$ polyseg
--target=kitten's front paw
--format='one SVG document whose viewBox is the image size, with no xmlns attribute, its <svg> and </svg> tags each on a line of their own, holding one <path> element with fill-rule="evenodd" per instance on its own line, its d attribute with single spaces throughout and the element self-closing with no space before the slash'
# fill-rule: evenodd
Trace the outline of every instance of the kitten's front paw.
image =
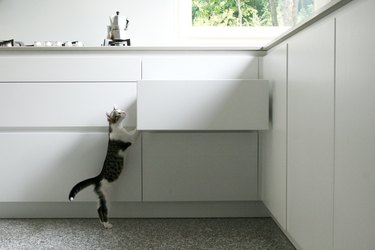
<svg viewBox="0 0 375 250">
<path fill-rule="evenodd" d="M 112 224 L 111 224 L 108 222 L 103 222 L 103 226 L 107 229 L 109 229 L 113 227 Z"/>
</svg>

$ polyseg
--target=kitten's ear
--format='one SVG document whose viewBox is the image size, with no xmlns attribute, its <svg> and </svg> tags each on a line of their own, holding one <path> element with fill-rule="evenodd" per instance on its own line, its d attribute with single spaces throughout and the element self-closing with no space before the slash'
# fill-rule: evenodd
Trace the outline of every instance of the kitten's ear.
<svg viewBox="0 0 375 250">
<path fill-rule="evenodd" d="M 107 120 L 110 121 L 111 115 L 110 117 L 110 113 L 106 112 Z"/>
<path fill-rule="evenodd" d="M 115 104 L 114 103 L 113 110 L 117 110 L 117 108 Z"/>
</svg>

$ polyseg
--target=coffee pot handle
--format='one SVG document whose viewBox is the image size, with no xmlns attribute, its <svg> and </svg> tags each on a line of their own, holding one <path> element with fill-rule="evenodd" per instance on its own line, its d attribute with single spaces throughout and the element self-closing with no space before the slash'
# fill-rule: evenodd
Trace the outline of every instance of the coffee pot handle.
<svg viewBox="0 0 375 250">
<path fill-rule="evenodd" d="M 127 18 L 126 21 L 125 30 L 127 30 L 129 22 L 129 20 Z"/>
</svg>

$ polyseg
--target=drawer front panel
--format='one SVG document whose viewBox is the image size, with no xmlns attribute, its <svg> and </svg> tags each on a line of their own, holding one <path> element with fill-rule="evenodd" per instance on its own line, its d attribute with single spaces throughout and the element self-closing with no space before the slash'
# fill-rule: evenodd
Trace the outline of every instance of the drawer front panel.
<svg viewBox="0 0 375 250">
<path fill-rule="evenodd" d="M 53 202 L 68 201 L 68 195 L 72 187 L 78 182 L 95 176 L 100 173 L 106 152 L 108 135 L 105 133 L 0 133 L 0 174 L 2 178 L 0 185 L 0 202 Z M 114 185 L 113 190 L 112 201 L 141 201 L 141 176 L 140 141 L 130 148 L 126 167 L 119 179 Z M 93 187 L 88 187 L 77 195 L 77 201 L 97 201 L 93 191 Z"/>
<path fill-rule="evenodd" d="M 190 80 L 205 79 L 209 80 L 214 79 L 259 79 L 258 72 L 258 57 L 247 55 L 233 55 L 227 56 L 223 55 L 209 56 L 189 56 L 184 55 L 180 56 L 147 57 L 142 60 L 142 80 L 172 80 L 176 79 L 183 80 Z"/>
<path fill-rule="evenodd" d="M 62 83 L 28 84 L 6 83 L 0 84 L 0 113 L 4 119 L 0 119 L 0 127 L 69 127 L 92 126 L 108 126 L 105 113 L 111 110 L 114 104 L 128 112 L 127 126 L 134 127 L 136 119 L 136 82 L 131 83 L 74 83 L 68 84 Z"/>
<path fill-rule="evenodd" d="M 137 122 L 139 130 L 256 130 L 268 128 L 268 102 L 269 97 L 268 90 L 268 82 L 263 80 L 233 80 L 193 81 L 153 81 L 140 81 L 138 84 L 138 107 Z"/>
<path fill-rule="evenodd" d="M 257 133 L 143 133 L 143 201 L 234 201 L 257 200 Z"/>
<path fill-rule="evenodd" d="M 0 57 L 0 66 L 2 73 L 0 77 L 0 82 L 40 82 L 44 81 L 48 82 L 61 81 L 135 81 L 141 79 L 141 62 L 140 58 L 134 57 L 135 58 L 112 56 L 94 56 L 90 57 L 74 56 L 65 57 L 63 56 L 19 56 L 15 57 Z"/>
</svg>

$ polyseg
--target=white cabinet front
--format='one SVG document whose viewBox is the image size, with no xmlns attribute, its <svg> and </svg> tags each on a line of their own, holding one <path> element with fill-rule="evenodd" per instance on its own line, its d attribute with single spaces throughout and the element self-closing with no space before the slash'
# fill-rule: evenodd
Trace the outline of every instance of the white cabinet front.
<svg viewBox="0 0 375 250">
<path fill-rule="evenodd" d="M 272 101 L 270 102 L 273 106 L 269 109 L 272 110 L 272 127 L 268 130 L 260 133 L 260 164 L 262 167 L 262 199 L 264 203 L 283 229 L 286 230 L 287 177 L 287 126 L 287 59 L 287 45 L 281 45 L 276 49 L 269 53 L 263 58 L 264 65 L 263 69 L 265 78 L 270 80 L 272 88 L 271 95 Z"/>
<path fill-rule="evenodd" d="M 139 130 L 256 130 L 268 128 L 268 81 L 262 80 L 179 80 L 146 80 L 138 82 L 137 103 L 137 125 Z"/>
<path fill-rule="evenodd" d="M 3 179 L 0 183 L 0 202 L 57 202 L 68 201 L 68 195 L 71 188 L 78 182 L 95 176 L 100 173 L 106 152 L 108 133 L 53 133 L 40 133 L 0 133 L 0 175 Z M 126 168 L 113 187 L 113 194 L 110 200 L 119 201 L 141 201 L 141 167 L 140 142 L 136 142 L 129 150 Z M 97 201 L 92 188 L 88 187 L 76 196 L 78 201 Z"/>
<path fill-rule="evenodd" d="M 136 82 L 116 83 L 76 83 L 0 83 L 0 113 L 4 119 L 0 119 L 0 127 L 80 127 L 91 126 L 95 127 L 102 126 L 108 127 L 105 113 L 111 110 L 114 104 L 127 111 L 129 118 L 125 126 L 135 127 L 136 115 Z"/>
<path fill-rule="evenodd" d="M 375 75 L 374 64 L 375 50 L 371 49 L 375 42 L 375 33 L 368 30 L 368 24 L 375 23 L 375 16 L 373 12 L 375 8 L 375 1 L 371 0 L 353 1 L 349 7 L 341 12 L 337 17 L 337 34 L 336 87 L 335 140 L 335 158 L 334 229 L 334 250 L 364 249 L 375 249 L 375 197 L 374 193 L 375 189 L 375 131 L 375 87 L 374 83 Z M 352 49 L 357 45 L 361 44 L 359 49 Z"/>
<path fill-rule="evenodd" d="M 240 201 L 257 200 L 257 181 L 258 177 L 257 170 L 257 133 L 143 133 L 143 201 Z"/>
<path fill-rule="evenodd" d="M 141 62 L 140 58 L 136 57 L 106 56 L 100 55 L 85 56 L 79 55 L 60 56 L 44 55 L 32 55 L 28 56 L 0 56 L 0 67 L 1 71 L 0 82 L 74 82 L 78 81 L 91 82 L 102 81 L 106 82 L 113 81 L 135 81 L 141 79 Z"/>
<path fill-rule="evenodd" d="M 287 173 L 287 231 L 303 249 L 332 249 L 333 237 L 333 185 L 334 161 L 333 157 L 334 141 L 334 30 L 334 23 L 332 19 L 328 19 L 307 29 L 290 39 L 288 44 L 288 107 L 287 160 L 288 164 Z M 315 39 L 319 36 L 319 44 Z"/>
<path fill-rule="evenodd" d="M 142 80 L 197 80 L 230 79 L 259 79 L 259 57 L 245 53 L 245 54 L 230 53 L 221 54 L 219 53 L 202 55 L 205 53 L 199 53 L 195 55 L 182 54 L 177 56 L 147 56 L 142 59 Z M 189 54 L 193 54 L 193 52 L 189 52 Z"/>
</svg>

